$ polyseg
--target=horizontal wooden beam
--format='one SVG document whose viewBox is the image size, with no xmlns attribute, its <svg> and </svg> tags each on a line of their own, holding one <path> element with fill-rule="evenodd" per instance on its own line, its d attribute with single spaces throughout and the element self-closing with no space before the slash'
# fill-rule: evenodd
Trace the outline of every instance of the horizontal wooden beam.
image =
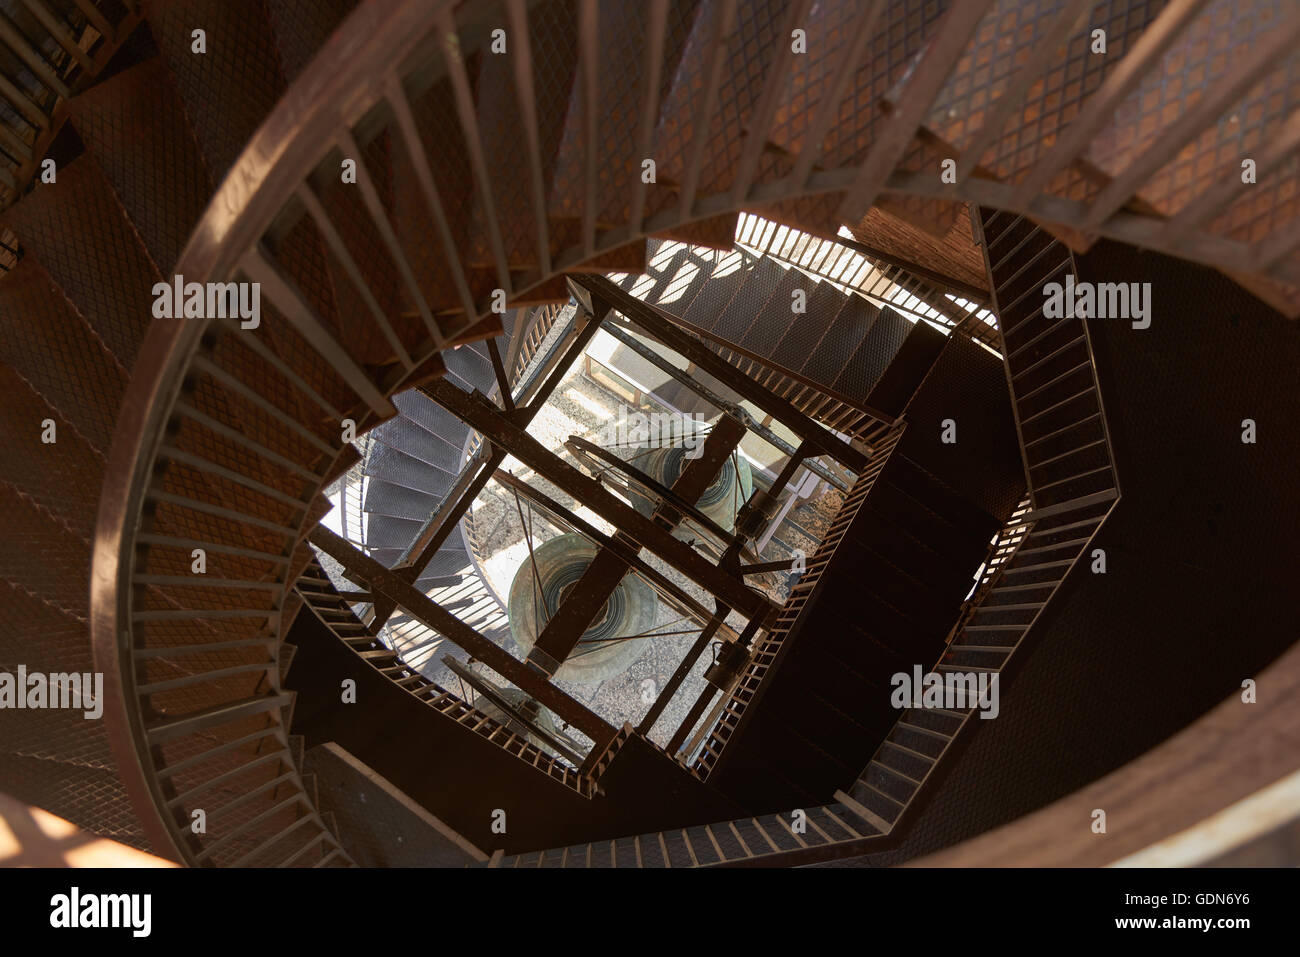
<svg viewBox="0 0 1300 957">
<path fill-rule="evenodd" d="M 764 619 L 778 608 L 764 595 L 745 585 L 740 579 L 725 572 L 708 559 L 611 493 L 600 483 L 564 461 L 500 412 L 481 394 L 470 395 L 441 379 L 421 387 L 422 391 L 483 435 L 489 441 L 506 449 L 522 463 L 558 486 L 657 555 L 671 566 L 745 615 Z"/>
<path fill-rule="evenodd" d="M 686 332 L 658 309 L 633 297 L 603 276 L 571 277 L 572 282 L 607 301 L 612 307 L 650 335 L 722 382 L 744 399 L 750 401 L 817 447 L 818 451 L 827 454 L 855 472 L 864 471 L 868 458 L 787 401 L 773 394 L 712 351 L 698 338 Z"/>
<path fill-rule="evenodd" d="M 308 538 L 311 543 L 344 566 L 351 580 L 363 579 L 371 591 L 384 595 L 416 620 L 445 637 L 525 692 L 565 721 L 599 743 L 614 735 L 616 729 L 601 718 L 424 594 L 421 590 L 322 525 L 318 525 Z"/>
</svg>

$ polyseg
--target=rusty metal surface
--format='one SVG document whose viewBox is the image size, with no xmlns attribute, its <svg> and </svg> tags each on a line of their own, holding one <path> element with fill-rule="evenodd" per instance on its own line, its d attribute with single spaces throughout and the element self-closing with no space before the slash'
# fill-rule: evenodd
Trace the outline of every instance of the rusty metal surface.
<svg viewBox="0 0 1300 957">
<path fill-rule="evenodd" d="M 155 463 L 155 441 L 171 419 L 171 405 L 197 343 L 199 329 L 162 326 L 144 338 L 145 292 L 153 271 L 144 249 L 163 259 L 175 241 L 174 227 L 141 215 L 143 244 L 131 235 L 129 210 L 107 202 L 97 183 L 114 185 L 125 198 L 153 187 L 137 184 L 125 167 L 99 175 L 90 156 L 61 170 L 60 191 L 83 189 L 86 202 L 40 213 L 42 198 L 35 193 L 18 215 L 31 261 L 48 270 L 67 294 L 75 310 L 47 282 L 44 297 L 34 294 L 39 276 L 6 276 L 3 284 L 24 294 L 15 315 L 46 316 L 50 300 L 67 313 L 44 325 L 29 323 L 45 340 L 16 340 L 14 368 L 63 420 L 74 425 L 92 449 L 110 457 L 96 547 L 95 601 L 91 610 L 99 656 L 113 678 L 119 703 L 134 689 L 133 666 L 121 660 L 120 629 L 134 593 L 129 577 L 135 523 L 145 504 L 147 479 Z M 430 55 L 426 41 L 433 5 L 406 0 L 383 0 L 362 6 L 327 46 L 323 59 L 305 68 L 294 95 L 278 103 L 283 84 L 263 0 L 221 4 L 205 0 L 156 4 L 153 23 L 212 181 L 234 166 L 181 260 L 188 276 L 226 280 L 249 248 L 261 241 L 294 190 L 327 152 L 340 129 L 347 129 L 371 103 L 369 79 L 388 69 L 410 76 L 443 58 Z M 743 144 L 743 128 L 761 90 L 766 52 L 775 4 L 742 9 L 737 29 L 722 47 L 717 29 L 724 6 L 709 3 L 698 11 L 674 8 L 669 35 L 681 38 L 681 54 L 664 73 L 665 106 L 658 125 L 666 180 L 648 191 L 652 229 L 729 244 L 736 215 L 716 192 L 726 188 Z M 282 555 L 294 549 L 298 532 L 314 514 L 284 501 L 283 496 L 308 495 L 278 471 L 206 426 L 186 425 L 176 435 L 184 450 L 198 452 L 244 480 L 174 460 L 159 481 L 160 491 L 237 512 L 243 520 L 161 500 L 149 505 L 149 528 Z M 811 185 L 784 180 L 780 163 L 759 166 L 757 199 L 776 203 L 806 189 L 837 197 L 859 175 L 856 167 L 881 133 L 882 99 L 904 102 L 908 86 L 895 87 L 944 22 L 943 4 L 886 3 L 880 30 L 872 36 L 862 63 L 846 63 L 845 121 L 834 125 L 825 143 L 803 144 L 819 152 L 822 163 Z M 448 200 L 458 256 L 485 221 L 484 196 L 497 201 L 497 221 L 531 244 L 535 231 L 528 224 L 529 190 L 500 180 L 517 166 L 499 166 L 490 183 L 479 182 L 463 156 L 485 146 L 450 108 L 453 90 L 428 76 L 410 92 L 422 143 Z M 281 373 L 270 374 L 263 395 L 320 438 L 336 441 L 339 414 L 360 408 L 354 388 L 301 334 L 289 330 L 284 316 L 268 306 L 257 340 L 323 399 L 319 403 Z M 279 234 L 277 252 L 329 332 L 362 343 L 369 386 L 386 393 L 400 381 L 368 324 L 353 326 L 353 305 L 340 301 L 338 271 L 330 268 L 306 227 Z M 576 21 L 569 4 L 539 6 L 554 15 L 535 41 L 551 45 L 533 60 L 540 114 L 557 121 L 568 117 L 576 52 L 561 35 Z M 888 187 L 921 199 L 905 211 L 935 230 L 952 216 L 954 200 L 1009 195 L 1011 181 L 972 180 L 946 193 L 907 176 L 922 176 L 933 155 L 903 142 L 904 164 Z M 1235 219 L 1239 235 L 1281 256 L 1282 277 L 1297 268 L 1290 247 L 1269 246 L 1293 228 L 1294 212 L 1254 213 Z M 403 181 L 396 143 L 365 137 L 367 160 L 386 211 L 394 214 L 394 193 Z M 138 629 L 139 643 L 203 640 L 204 635 L 244 635 L 255 625 L 226 622 L 199 625 L 196 621 L 181 624 L 149 622 Z M 1267 136 L 1285 110 L 1275 110 L 1273 91 L 1290 63 L 1264 71 L 1264 90 L 1248 102 L 1266 110 L 1247 119 L 1248 138 L 1224 140 L 1239 145 Z M 1035 211 L 1077 228 L 1093 211 L 1068 202 L 1092 193 L 1053 183 Z M 293 429 L 257 412 L 243 413 L 258 425 L 262 443 L 296 459 L 311 447 Z M 21 351 L 73 352 L 73 329 L 89 341 L 103 339 L 93 364 L 57 371 Z M 121 713 L 114 737 L 118 755 L 132 762 L 145 753 L 142 716 Z M 811 107 L 830 93 L 836 56 L 828 56 L 825 74 L 792 76 L 791 89 Z M 1093 156 L 1114 177 L 1123 177 L 1133 156 L 1167 125 L 1156 124 L 1109 156 Z M 201 597 L 153 589 L 144 590 L 139 608 L 157 610 L 168 600 L 228 608 L 220 589 Z M 143 768 L 133 766 L 126 784 L 140 808 L 157 807 L 162 796 Z M 800 112 L 782 99 L 772 137 L 775 142 L 798 143 Z M 1125 211 L 1100 224 L 1104 235 L 1151 228 L 1140 212 Z M 457 261 L 471 279 L 479 303 L 498 278 L 480 263 Z M 189 28 L 197 18 L 209 25 L 209 54 L 201 59 L 189 54 Z M 364 265 L 399 313 L 403 306 L 378 256 Z M 422 218 L 397 216 L 397 234 L 413 246 L 427 241 Z M 470 85 L 486 76 L 471 33 L 463 34 Z M 558 124 L 540 131 L 547 163 L 567 147 Z M 77 409 L 71 375 L 90 382 L 98 400 L 86 411 Z M 439 257 L 452 251 L 429 248 L 420 278 L 425 286 L 437 286 Z M 126 368 L 140 369 L 122 408 L 117 440 L 108 448 L 115 423 Z M 105 250 L 96 272 L 75 259 L 68 238 L 79 248 Z M 561 223 L 551 233 L 559 253 L 584 238 Z M 1204 258 L 1211 247 L 1195 236 L 1180 239 L 1172 248 Z M 1189 160 L 1200 169 L 1219 139 L 1193 142 Z M 632 249 L 637 236 L 601 235 L 598 249 Z M 196 399 L 216 419 L 230 409 L 210 390 Z M 109 154 L 114 131 L 107 126 L 90 135 L 92 148 Z M 848 5 L 826 4 L 823 27 L 849 19 Z M 1251 248 L 1234 245 L 1226 261 L 1233 266 L 1249 265 Z M 217 697 L 232 695 L 252 677 L 211 685 Z M 688 186 L 685 208 L 675 209 L 674 172 Z M 238 378 L 249 384 L 265 357 L 247 359 Z M 635 84 L 608 90 L 619 110 Z M 1021 135 L 1031 122 L 1027 115 L 1013 120 L 1008 136 Z M 827 43 L 848 43 L 845 30 L 826 29 Z M 174 569 L 178 555 L 160 551 L 159 568 Z M 31 520 L 40 501 L 13 506 Z M 154 837 L 165 831 L 159 818 L 145 822 Z M 281 594 L 264 604 L 269 626 Z M 358 224 L 355 233 L 371 250 L 377 246 Z M 279 565 L 261 572 L 282 585 Z M 718 370 L 714 355 L 703 350 L 699 360 Z M 198 697 L 161 698 L 171 707 Z M 1126 18 L 1116 29 L 1125 36 L 1135 28 Z M 1062 109 L 1078 110 L 1083 91 Z M 271 488 L 271 494 L 248 487 L 248 480 Z M 1245 59 L 1256 40 L 1252 36 L 1241 49 Z M 618 157 L 611 155 L 610 173 L 617 177 Z M 146 670 L 143 680 L 150 681 L 164 672 Z M 542 178 L 553 187 L 555 165 Z M 1120 4 L 1105 6 L 1113 21 Z M 602 150 L 612 149 L 609 139 L 596 140 Z M 236 566 L 254 575 L 259 565 Z M 834 227 L 819 216 L 818 229 Z M 582 258 L 568 249 L 567 263 Z M 237 426 L 242 417 L 220 419 Z M 478 318 L 462 314 L 460 325 Z M 729 596 L 743 605 L 743 592 Z"/>
</svg>

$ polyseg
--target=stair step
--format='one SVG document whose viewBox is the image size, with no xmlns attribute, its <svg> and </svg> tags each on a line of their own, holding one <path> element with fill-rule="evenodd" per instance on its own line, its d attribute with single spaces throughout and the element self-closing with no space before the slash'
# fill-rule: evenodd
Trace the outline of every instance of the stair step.
<svg viewBox="0 0 1300 957">
<path fill-rule="evenodd" d="M 717 338 L 728 343 L 739 343 L 744 337 L 755 317 L 761 313 L 787 278 L 787 271 L 770 260 L 761 259 L 749 272 L 725 308 L 707 328 Z M 788 292 L 786 305 L 788 309 Z"/>
<path fill-rule="evenodd" d="M 217 0 L 178 0 L 169 4 L 153 4 L 149 14 L 149 26 L 173 77 L 214 182 L 220 182 L 285 91 L 273 34 L 260 2 L 251 13 L 240 5 Z M 193 55 L 191 32 L 196 24 L 202 24 L 209 39 L 207 52 L 201 56 Z M 217 42 L 222 38 L 238 38 L 238 42 Z"/>
<path fill-rule="evenodd" d="M 171 77 L 163 61 L 156 57 L 117 73 L 69 101 L 73 124 L 105 174 L 160 274 L 170 276 L 183 248 L 205 208 L 213 187 Z"/>
<path fill-rule="evenodd" d="M 882 834 L 888 834 L 892 829 L 891 823 L 841 790 L 836 790 L 833 797 L 849 811 L 860 819 L 876 832 Z"/>
</svg>

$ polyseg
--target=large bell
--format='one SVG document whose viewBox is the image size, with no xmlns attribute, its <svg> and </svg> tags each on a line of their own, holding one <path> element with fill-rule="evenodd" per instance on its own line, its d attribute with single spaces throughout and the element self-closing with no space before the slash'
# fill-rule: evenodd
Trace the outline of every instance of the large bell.
<svg viewBox="0 0 1300 957">
<path fill-rule="evenodd" d="M 727 532 L 733 530 L 736 514 L 748 499 L 753 489 L 752 471 L 744 456 L 728 456 L 714 480 L 695 503 L 698 510 Z M 686 458 L 687 450 L 681 446 L 671 446 L 650 451 L 635 458 L 632 463 L 664 486 L 671 488 L 690 460 Z M 630 498 L 637 511 L 649 517 L 659 502 L 651 491 L 641 488 L 634 478 L 630 483 Z M 739 462 L 739 478 L 736 472 Z"/>
<path fill-rule="evenodd" d="M 628 573 L 615 589 L 587 631 L 557 672 L 556 678 L 584 684 L 596 683 L 625 672 L 646 648 L 641 640 L 610 641 L 654 630 L 658 613 L 658 599 L 652 588 L 636 575 Z M 597 548 L 580 534 L 565 534 L 549 540 L 533 550 L 533 560 L 525 559 L 514 576 L 509 593 L 508 614 L 511 633 L 526 655 L 533 647 L 549 613 L 553 615 L 584 573 L 597 553 Z"/>
</svg>

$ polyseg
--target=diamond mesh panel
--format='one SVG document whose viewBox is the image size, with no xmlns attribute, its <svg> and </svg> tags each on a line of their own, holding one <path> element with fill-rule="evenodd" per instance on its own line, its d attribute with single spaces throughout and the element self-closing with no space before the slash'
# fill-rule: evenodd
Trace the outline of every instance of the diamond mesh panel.
<svg viewBox="0 0 1300 957">
<path fill-rule="evenodd" d="M 98 506 L 99 482 L 104 460 L 71 425 L 52 410 L 15 370 L 0 365 L 0 392 L 4 395 L 5 413 L 0 419 L 0 439 L 7 453 L 0 462 L 0 480 L 11 485 L 34 504 L 50 514 L 50 520 L 63 523 L 81 539 L 88 542 L 92 536 Z M 54 418 L 56 425 L 57 442 L 53 445 L 42 443 L 40 423 L 47 418 Z"/>
<path fill-rule="evenodd" d="M 371 433 L 377 442 L 431 465 L 453 476 L 458 472 L 461 461 L 461 453 L 458 448 L 403 416 L 399 416 L 378 427 Z M 367 474 L 374 475 L 373 469 L 367 468 Z"/>
<path fill-rule="evenodd" d="M 784 271 L 784 275 L 766 305 L 756 315 L 751 326 L 738 343 L 748 351 L 768 358 L 787 329 L 794 323 L 801 320 L 803 315 L 792 312 L 794 290 L 802 290 L 806 297 L 815 282 L 799 270 L 791 268 Z"/>
<path fill-rule="evenodd" d="M 33 255 L 62 290 L 51 294 L 62 304 L 69 299 L 126 371 L 130 369 L 152 316 L 152 286 L 160 277 L 113 193 L 111 185 L 91 157 L 83 157 L 59 169 L 57 190 L 37 190 L 5 213 L 5 219 Z M 15 279 L 17 270 L 6 278 L 6 285 Z M 46 303 L 42 310 L 56 309 L 55 304 Z M 23 315 L 6 310 L 4 315 Z"/>
<path fill-rule="evenodd" d="M 948 5 L 942 2 L 915 3 L 908 0 L 896 0 L 889 4 L 863 59 L 849 83 L 850 94 L 840 105 L 823 147 L 824 163 L 830 168 L 859 164 L 876 137 L 883 115 L 878 101 L 896 85 L 932 35 Z M 850 43 L 852 37 L 846 32 L 838 38 L 837 45 Z"/>
<path fill-rule="evenodd" d="M 1004 181 L 1018 182 L 1055 141 L 1060 132 L 1079 114 L 1087 98 L 1098 89 L 1110 69 L 1119 63 L 1140 34 L 1166 5 L 1166 0 L 1105 0 L 1094 7 L 1089 19 L 1089 29 L 1106 29 L 1108 53 L 1104 56 L 1090 53 L 1090 33 L 1081 33 L 1070 39 L 1064 57 L 1054 63 L 1044 78 L 1033 86 L 1025 97 L 1023 109 L 1009 119 L 1000 138 L 982 157 L 982 163 Z M 1071 198 L 1086 198 L 1071 194 Z"/>
<path fill-rule="evenodd" d="M 1279 132 L 1300 101 L 1300 54 L 1287 60 L 1183 149 L 1139 189 L 1141 197 L 1162 212 L 1174 213 L 1224 175 L 1240 175 L 1242 157 L 1257 155 Z M 1262 192 L 1279 207 L 1276 222 L 1283 222 L 1294 213 L 1277 193 L 1277 184 L 1286 182 L 1274 173 L 1272 188 Z M 1265 208 L 1256 197 L 1255 208 Z M 1294 193 L 1293 177 L 1290 186 Z"/>
<path fill-rule="evenodd" d="M 728 41 L 726 61 L 718 96 L 719 107 L 710 121 L 705 158 L 700 180 L 700 194 L 722 192 L 731 185 L 743 146 L 745 129 L 760 98 L 776 55 L 789 38 L 779 36 L 786 4 L 773 0 L 755 0 L 737 5 L 736 27 Z M 770 157 L 767 162 L 793 166 L 789 162 Z M 770 169 L 765 175 L 772 176 Z"/>
<path fill-rule="evenodd" d="M 739 343 L 753 323 L 755 318 L 770 300 L 784 278 L 786 270 L 765 259 L 760 261 L 749 273 L 727 306 L 718 317 L 711 330 L 714 335 L 727 342 Z"/>
<path fill-rule="evenodd" d="M 6 547 L 0 555 L 0 572 L 5 580 L 75 615 L 84 617 L 89 585 L 89 543 L 17 490 L 7 485 L 0 485 L 0 514 L 4 517 L 8 538 Z"/>
<path fill-rule="evenodd" d="M 214 183 L 222 180 L 264 118 L 268 115 L 285 89 L 274 39 L 263 0 L 172 0 L 150 4 L 149 21 L 162 55 L 176 80 L 176 85 Z M 191 32 L 198 27 L 206 31 L 206 54 L 193 54 Z"/>
<path fill-rule="evenodd" d="M 936 197 L 930 197 L 907 194 L 887 193 L 877 201 L 879 206 L 899 218 L 923 229 L 940 239 L 951 229 L 957 218 L 967 209 L 964 202 Z M 900 169 L 908 171 L 937 172 L 943 159 L 950 158 L 949 152 L 926 144 L 923 140 L 918 138 L 912 142 L 899 164 Z"/>
<path fill-rule="evenodd" d="M 1219 1 L 1202 13 L 1167 52 L 1156 69 L 1150 69 L 1116 111 L 1114 122 L 1092 139 L 1086 157 L 1108 175 L 1116 176 L 1162 136 L 1162 132 L 1195 107 L 1205 92 L 1221 81 L 1279 20 L 1278 4 L 1270 2 L 1248 3 Z M 1282 95 L 1278 103 L 1251 119 L 1249 96 L 1245 105 L 1248 122 L 1224 122 L 1184 150 L 1166 174 L 1186 183 L 1194 171 L 1203 175 L 1217 165 L 1214 148 L 1224 148 L 1218 159 L 1239 153 L 1250 127 L 1267 124 L 1273 111 L 1285 106 L 1285 91 Z M 1142 194 L 1161 208 L 1173 182 L 1158 178 Z M 1196 161 L 1197 153 L 1208 153 L 1200 165 Z M 1265 108 L 1266 92 L 1258 105 Z"/>
<path fill-rule="evenodd" d="M 750 266 L 746 256 L 738 251 L 724 255 L 711 267 L 709 278 L 692 298 L 690 303 L 683 313 L 684 320 L 700 328 L 711 328 L 750 273 Z"/>
<path fill-rule="evenodd" d="M 374 548 L 390 548 L 405 549 L 412 543 L 422 527 L 420 522 L 380 515 L 371 515 L 368 525 L 368 541 Z"/>
<path fill-rule="evenodd" d="M 454 96 L 449 81 L 444 79 L 433 86 L 429 92 L 411 101 L 411 109 L 420 133 L 422 149 L 427 157 L 456 246 L 455 256 L 461 257 L 470 244 L 475 206 L 474 181 L 464 138 L 454 106 Z M 416 259 L 430 269 L 437 269 L 438 248 L 431 242 L 435 234 L 430 214 L 426 213 L 422 204 L 404 203 L 399 235 L 405 243 L 426 235 L 427 250 Z M 494 270 L 470 271 L 472 291 L 479 297 L 485 297 L 498 284 Z M 407 195 L 415 195 L 413 179 L 406 186 Z M 448 283 L 448 294 L 453 290 Z"/>
<path fill-rule="evenodd" d="M 438 507 L 441 497 L 436 495 L 414 490 L 373 478 L 368 484 L 365 505 L 365 510 L 372 514 L 379 514 L 419 521 L 427 520 Z"/>
<path fill-rule="evenodd" d="M 815 55 L 795 56 L 775 113 L 769 140 L 785 149 L 797 153 L 803 149 L 805 137 L 821 100 L 829 94 L 842 45 L 851 39 L 853 23 L 860 10 L 848 3 L 817 3 L 810 9 L 806 23 L 801 25 L 806 31 L 809 51 L 817 51 Z"/>
<path fill-rule="evenodd" d="M 878 311 L 864 300 L 856 310 L 868 320 L 867 332 L 858 347 L 847 360 L 842 371 L 833 381 L 832 388 L 853 399 L 865 398 L 897 353 L 912 326 L 887 307 Z M 849 302 L 854 303 L 859 301 L 854 297 Z"/>
<path fill-rule="evenodd" d="M 738 213 L 726 213 L 721 215 L 675 226 L 656 233 L 658 237 L 727 251 L 733 246 Z"/>
<path fill-rule="evenodd" d="M 65 420 L 71 421 L 98 452 L 107 451 L 116 423 L 116 414 L 127 379 L 126 372 L 29 255 L 0 283 L 0 360 L 20 374 Z M 39 433 L 40 419 L 27 424 Z"/>
<path fill-rule="evenodd" d="M 654 155 L 657 160 L 658 180 L 679 183 L 693 135 L 693 107 L 704 95 L 710 38 L 716 19 L 718 3 L 705 0 L 687 39 L 671 85 L 661 103 L 660 115 L 656 130 Z M 648 196 L 661 192 L 651 187 Z"/>
<path fill-rule="evenodd" d="M 273 28 L 282 69 L 287 81 L 292 82 L 305 67 L 337 27 L 357 5 L 357 0 L 266 0 L 266 8 Z"/>
<path fill-rule="evenodd" d="M 384 445 L 376 444 L 368 458 L 366 473 L 390 483 L 430 494 L 441 495 L 454 479 L 455 474 L 428 464 L 401 450 Z M 379 543 L 371 542 L 378 547 L 382 547 Z"/>
<path fill-rule="evenodd" d="M 1294 157 L 1279 166 L 1275 172 L 1263 176 L 1256 184 L 1244 187 L 1241 199 L 1229 206 L 1227 210 L 1208 224 L 1208 232 L 1242 242 L 1255 243 L 1289 228 L 1294 229 L 1297 217 L 1300 217 L 1300 157 Z M 1233 170 L 1240 171 L 1238 162 L 1231 165 Z"/>
<path fill-rule="evenodd" d="M 131 810 L 131 803 L 114 772 L 70 767 L 60 762 L 0 754 L 0 779 L 4 780 L 6 792 L 18 799 L 61 816 L 88 831 L 105 836 L 139 849 L 149 849 Z M 82 728 L 82 735 L 94 734 L 91 730 Z M 78 717 L 82 725 L 94 724 Z"/>
<path fill-rule="evenodd" d="M 807 313 L 794 318 L 772 354 L 774 364 L 790 369 L 796 370 L 806 363 L 833 322 L 846 300 L 845 296 L 828 283 L 819 283 L 809 297 Z"/>
<path fill-rule="evenodd" d="M 1045 36 L 1054 26 L 1069 0 L 1000 0 L 983 19 L 944 87 L 933 102 L 924 125 L 959 150 L 965 149 L 987 120 L 990 108 L 1002 98 L 1009 83 L 1038 50 Z"/>
<path fill-rule="evenodd" d="M 213 188 L 169 73 L 161 60 L 156 57 L 102 82 L 70 102 L 74 125 L 109 179 L 159 271 L 169 275 L 204 209 Z"/>
<path fill-rule="evenodd" d="M 302 393 L 268 362 L 249 348 L 245 332 L 218 337 L 207 357 L 217 366 L 246 385 L 255 393 L 326 443 L 336 444 L 340 435 L 338 422 Z M 290 454 L 270 440 L 270 433 L 250 432 L 251 436 L 283 454 Z M 294 460 L 306 465 L 309 458 L 290 455 Z M 283 428 L 277 424 L 267 426 L 279 434 Z M 204 406 L 204 411 L 214 415 L 215 406 Z M 233 397 L 226 396 L 233 408 L 238 408 Z M 201 382 L 196 392 L 204 391 Z M 241 426 L 249 420 L 241 417 Z M 196 394 L 195 401 L 202 401 Z"/>
<path fill-rule="evenodd" d="M 327 248 L 314 222 L 304 215 L 280 246 L 276 255 L 311 302 L 318 316 L 349 354 L 363 366 L 378 367 L 395 360 L 393 350 L 349 276 Z M 408 352 L 425 336 L 412 300 L 400 280 L 396 266 L 362 200 L 359 187 L 332 180 L 319 197 L 329 219 L 365 279 L 366 285 Z M 392 185 L 387 155 L 387 138 L 384 134 L 363 151 L 357 176 L 369 175 L 381 199 L 390 209 Z"/>
<path fill-rule="evenodd" d="M 875 317 L 875 310 L 859 297 L 846 297 L 843 306 L 836 315 L 833 323 L 803 364 L 795 367 L 800 373 L 818 383 L 829 385 L 834 383 L 850 358 L 864 341 Z"/>
<path fill-rule="evenodd" d="M 412 167 L 407 146 L 399 132 L 389 130 L 390 144 L 389 153 L 394 195 L 403 199 L 390 209 L 392 223 L 417 283 L 435 317 L 442 311 L 463 310 L 436 226 Z M 464 238 L 469 224 L 457 220 L 451 210 L 460 208 L 461 197 L 452 196 L 445 175 L 447 163 L 434 171 L 435 180 L 454 235 Z M 360 304 L 348 308 L 346 304 L 353 291 L 344 279 L 338 278 L 336 284 L 344 310 L 360 310 Z M 482 293 L 495 286 L 495 279 L 489 276 L 486 281 L 477 281 L 471 269 L 468 282 L 472 292 Z M 378 250 L 352 249 L 354 258 L 377 254 Z M 412 316 L 417 326 L 416 339 L 426 335 L 421 321 Z M 440 320 L 440 328 L 448 332 L 449 326 L 446 320 Z M 406 335 L 406 326 L 399 323 L 394 327 Z"/>
<path fill-rule="evenodd" d="M 515 90 L 513 63 L 509 55 L 482 53 L 475 94 L 477 122 L 493 201 L 507 261 L 514 268 L 536 267 L 538 262 L 535 220 L 528 152 L 524 146 L 523 121 Z M 474 228 L 467 259 L 477 265 L 493 265 L 493 259 L 488 235 L 486 213 L 481 204 L 475 207 Z M 500 5 L 494 15 L 498 22 L 507 22 Z"/>
<path fill-rule="evenodd" d="M 834 192 L 783 200 L 772 204 L 753 208 L 752 212 L 772 221 L 797 227 L 804 232 L 833 240 L 837 238 L 840 222 L 837 212 L 843 198 L 844 193 Z"/>
</svg>

